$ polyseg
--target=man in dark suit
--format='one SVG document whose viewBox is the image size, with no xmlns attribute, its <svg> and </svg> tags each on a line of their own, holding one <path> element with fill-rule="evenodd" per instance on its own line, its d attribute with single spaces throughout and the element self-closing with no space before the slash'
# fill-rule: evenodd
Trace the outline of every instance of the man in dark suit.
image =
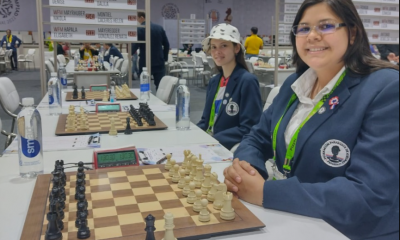
<svg viewBox="0 0 400 240">
<path fill-rule="evenodd" d="M 399 63 L 399 46 L 398 44 L 396 45 L 377 45 L 378 48 L 381 55 L 381 59 L 385 61 L 395 62 Z"/>
<path fill-rule="evenodd" d="M 170 45 L 168 39 L 164 30 L 161 26 L 151 23 L 151 62 L 152 74 L 154 77 L 156 88 L 158 89 L 161 80 L 165 75 L 165 64 L 168 60 L 168 56 L 170 49 Z M 139 73 L 141 74 L 144 67 L 146 67 L 146 44 L 132 44 L 132 56 L 140 48 Z M 138 41 L 145 41 L 145 28 L 138 28 Z M 145 13 L 139 12 L 138 15 L 138 21 L 141 25 L 145 25 L 146 19 Z"/>
<path fill-rule="evenodd" d="M 110 62 L 110 58 L 111 56 L 118 57 L 121 59 L 123 59 L 123 55 L 120 52 L 117 47 L 116 47 L 111 43 L 106 43 L 104 46 L 106 52 L 104 57 L 104 61 L 109 62 Z"/>
<path fill-rule="evenodd" d="M 6 45 L 6 50 L 12 50 L 12 55 L 10 58 L 12 70 L 18 70 L 17 47 L 18 48 L 19 48 L 22 42 L 21 41 L 18 37 L 11 34 L 11 30 L 9 28 L 6 32 L 6 36 L 4 36 L 1 42 L 1 48 L 5 43 Z"/>
</svg>

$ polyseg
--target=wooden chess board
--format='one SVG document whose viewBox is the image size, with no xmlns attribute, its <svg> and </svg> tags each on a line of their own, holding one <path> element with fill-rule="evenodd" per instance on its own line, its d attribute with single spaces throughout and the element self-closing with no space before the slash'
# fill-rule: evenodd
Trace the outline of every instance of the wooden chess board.
<svg viewBox="0 0 400 240">
<path fill-rule="evenodd" d="M 66 101 L 86 101 L 90 100 L 101 101 L 103 100 L 103 92 L 88 92 L 90 91 L 86 92 L 86 98 L 82 100 L 82 96 L 81 92 L 78 92 L 78 99 L 73 99 L 73 94 L 72 92 L 68 92 L 66 96 Z M 130 97 L 126 97 L 118 96 L 117 94 L 117 100 L 138 100 L 138 97 L 131 92 L 131 96 Z M 107 95 L 109 98 L 109 93 Z"/>
<path fill-rule="evenodd" d="M 168 212 L 173 214 L 175 227 L 174 231 L 175 237 L 181 240 L 195 239 L 197 240 L 217 236 L 258 230 L 266 226 L 238 200 L 234 198 L 232 205 L 236 213 L 236 219 L 232 221 L 225 221 L 220 218 L 219 211 L 213 209 L 213 204 L 209 203 L 208 208 L 211 213 L 211 221 L 207 223 L 199 222 L 197 213 L 192 210 L 192 205 L 188 204 L 180 189 L 174 184 L 162 165 L 144 166 L 108 169 L 86 172 L 86 196 L 89 212 L 88 223 L 91 233 L 91 240 L 105 239 L 124 240 L 144 240 L 146 235 L 144 218 L 151 214 L 156 218 L 155 225 L 156 229 L 155 234 L 157 240 L 161 240 L 165 235 L 164 223 L 164 215 Z M 51 184 L 52 175 L 48 174 L 38 177 L 21 237 L 21 240 L 32 239 L 44 240 L 47 224 L 46 215 L 48 211 L 48 200 Z M 64 221 L 63 240 L 77 240 L 77 229 L 75 225 L 77 207 L 75 197 L 76 173 L 67 173 L 67 183 L 65 189 L 67 196 Z"/>
<path fill-rule="evenodd" d="M 122 133 L 126 128 L 126 118 L 131 115 L 127 112 L 118 112 L 114 113 L 95 113 L 87 114 L 87 119 L 86 124 L 89 129 L 87 130 L 79 130 L 80 122 L 80 114 L 76 114 L 75 125 L 75 131 L 67 131 L 67 119 L 68 115 L 60 115 L 55 133 L 57 136 L 74 135 L 92 134 L 99 133 L 109 133 L 111 126 L 110 120 L 113 116 L 114 118 L 117 131 Z M 131 116 L 131 127 L 133 132 L 138 131 L 163 130 L 169 128 L 159 118 L 155 116 L 154 119 L 156 123 L 156 126 L 150 126 L 142 119 L 144 126 L 142 127 L 138 126 Z"/>
</svg>

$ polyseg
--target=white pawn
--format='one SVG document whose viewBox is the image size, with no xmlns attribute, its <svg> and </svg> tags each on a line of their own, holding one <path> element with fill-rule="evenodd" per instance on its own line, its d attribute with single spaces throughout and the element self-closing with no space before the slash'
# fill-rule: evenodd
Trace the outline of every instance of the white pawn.
<svg viewBox="0 0 400 240">
<path fill-rule="evenodd" d="M 177 240 L 177 238 L 175 238 L 173 230 L 175 227 L 174 222 L 174 218 L 173 214 L 169 213 L 166 213 L 165 217 L 164 215 L 165 223 L 165 234 L 163 239 L 161 240 Z"/>
<path fill-rule="evenodd" d="M 190 193 L 188 195 L 187 203 L 192 204 L 194 204 L 197 199 L 197 197 L 195 191 L 195 186 L 196 186 L 194 182 L 190 182 L 189 186 L 190 188 Z"/>
<path fill-rule="evenodd" d="M 201 205 L 202 197 L 202 191 L 200 190 L 196 190 L 195 192 L 197 199 L 194 204 L 193 207 L 193 211 L 199 213 L 202 209 L 202 203 Z"/>
<path fill-rule="evenodd" d="M 215 194 L 216 194 L 218 190 L 217 189 L 219 185 L 220 184 L 214 184 L 216 183 L 212 184 L 212 186 L 207 196 L 207 198 L 210 202 L 214 202 L 215 200 Z"/>
<path fill-rule="evenodd" d="M 178 184 L 178 188 L 181 189 L 183 189 L 185 186 L 185 175 L 186 177 L 185 172 L 186 172 L 185 169 L 181 169 L 180 171 L 179 169 L 180 179 Z"/>
<path fill-rule="evenodd" d="M 199 217 L 199 221 L 202 222 L 210 222 L 211 218 L 210 217 L 210 213 L 207 208 L 208 204 L 208 201 L 205 199 L 204 199 L 201 201 L 202 205 L 202 210 L 200 212 Z"/>
<path fill-rule="evenodd" d="M 209 192 L 212 186 L 211 185 L 211 169 L 212 169 L 211 165 L 206 164 L 204 168 L 204 180 L 201 188 L 203 195 L 208 195 Z"/>
<path fill-rule="evenodd" d="M 203 166 L 201 165 L 197 165 L 197 169 L 195 178 L 194 179 L 196 186 L 196 188 L 200 189 L 202 186 L 204 179 L 203 170 Z"/>
<path fill-rule="evenodd" d="M 215 195 L 215 200 L 213 205 L 214 209 L 219 210 L 221 210 L 223 206 L 224 203 L 223 194 L 227 192 L 227 185 L 223 183 L 220 183 L 217 189 L 218 191 Z"/>
<path fill-rule="evenodd" d="M 223 199 L 224 201 L 222 211 L 221 209 L 220 215 L 221 219 L 228 221 L 230 221 L 234 220 L 236 216 L 235 213 L 234 209 L 232 207 L 233 194 L 230 192 L 225 192 L 227 193 L 223 193 Z"/>
<path fill-rule="evenodd" d="M 174 171 L 175 171 L 173 176 L 172 178 L 172 182 L 175 183 L 179 183 L 180 179 L 181 179 L 179 171 L 180 166 L 176 164 L 174 167 Z"/>
<path fill-rule="evenodd" d="M 187 197 L 189 194 L 191 190 L 190 187 L 190 177 L 186 176 L 184 179 L 185 181 L 185 185 L 182 193 L 183 195 L 183 196 Z"/>
<path fill-rule="evenodd" d="M 167 163 L 165 165 L 165 170 L 170 170 L 172 166 L 171 164 L 171 160 L 172 156 L 171 154 L 167 154 L 166 156 L 167 160 Z"/>
<path fill-rule="evenodd" d="M 169 176 L 172 177 L 174 176 L 175 172 L 175 168 L 174 167 L 176 164 L 176 160 L 171 160 L 170 163 L 171 163 L 171 167 L 169 171 Z"/>
</svg>

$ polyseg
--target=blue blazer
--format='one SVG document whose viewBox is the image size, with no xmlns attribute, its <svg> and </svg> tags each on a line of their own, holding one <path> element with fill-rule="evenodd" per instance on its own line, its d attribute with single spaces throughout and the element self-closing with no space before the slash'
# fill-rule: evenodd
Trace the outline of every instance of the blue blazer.
<svg viewBox="0 0 400 240">
<path fill-rule="evenodd" d="M 16 51 L 15 45 L 17 45 L 19 48 L 22 42 L 17 36 L 13 35 L 12 34 L 12 38 L 11 47 L 8 46 L 8 41 L 7 36 L 8 35 L 4 36 L 1 42 L 1 46 L 4 46 L 2 45 L 6 44 L 6 49 L 8 50 L 12 49 L 10 50 Z M 17 41 L 20 43 L 16 44 L 16 42 Z"/>
<path fill-rule="evenodd" d="M 292 166 L 292 171 L 289 180 L 265 182 L 263 207 L 321 219 L 323 219 L 352 240 L 365 239 L 398 239 L 399 233 L 399 71 L 384 69 L 366 76 L 348 73 L 343 82 L 332 95 L 340 97 L 340 105 L 331 111 L 329 103 L 325 103 L 326 112 L 317 113 L 304 127 L 300 133 Z M 247 161 L 258 169 L 263 176 L 267 177 L 265 162 L 273 157 L 271 137 L 276 125 L 284 112 L 293 92 L 291 86 L 301 75 L 295 74 L 288 78 L 272 105 L 263 115 L 259 124 L 252 129 L 250 134 L 245 137 L 235 155 L 239 159 Z M 277 137 L 277 165 L 282 173 L 286 152 L 285 131 L 299 102 L 298 100 L 289 110 L 282 122 Z M 329 160 L 333 157 L 329 151 L 335 146 L 340 146 L 342 165 L 330 166 L 336 162 Z"/>
<path fill-rule="evenodd" d="M 114 46 L 112 46 L 109 50 L 109 54 L 106 56 L 104 56 L 104 61 L 109 62 L 110 62 L 110 59 L 111 55 L 115 57 L 120 57 L 118 58 L 123 59 L 123 56 L 118 49 Z"/>
<path fill-rule="evenodd" d="M 237 144 L 241 142 L 244 135 L 248 134 L 253 126 L 259 122 L 262 111 L 261 95 L 257 78 L 244 69 L 238 64 L 231 76 L 227 86 L 224 99 L 227 104 L 222 104 L 218 117 L 214 126 L 214 138 L 220 142 L 224 146 L 228 149 L 232 149 Z M 211 79 L 208 88 L 205 109 L 201 120 L 197 126 L 205 131 L 209 128 L 209 123 L 212 106 L 216 95 L 222 74 L 219 74 Z M 226 109 L 230 101 L 239 105 L 239 113 L 235 115 L 233 114 L 228 114 L 230 109 Z"/>
</svg>

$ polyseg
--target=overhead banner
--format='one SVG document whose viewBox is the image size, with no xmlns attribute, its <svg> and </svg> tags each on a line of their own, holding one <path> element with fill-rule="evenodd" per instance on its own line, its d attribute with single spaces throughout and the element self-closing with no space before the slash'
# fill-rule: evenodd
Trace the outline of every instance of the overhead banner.
<svg viewBox="0 0 400 240">
<path fill-rule="evenodd" d="M 57 41 L 94 41 L 92 42 L 103 41 L 101 42 L 108 41 L 114 43 L 133 42 L 137 41 L 137 28 L 131 27 L 119 27 L 89 26 L 85 26 L 70 24 L 64 24 L 60 25 L 52 24 L 51 27 L 52 40 Z"/>
<path fill-rule="evenodd" d="M 50 9 L 51 15 L 50 19 L 51 23 L 72 23 L 83 24 L 81 23 L 90 24 L 113 25 L 117 25 L 130 26 L 138 24 L 137 19 L 137 13 L 132 11 L 110 10 L 88 9 L 83 9 L 81 10 L 69 8 L 54 8 Z"/>
<path fill-rule="evenodd" d="M 108 9 L 112 8 L 119 9 L 133 10 L 137 10 L 137 0 L 49 0 L 50 6 L 72 7 L 98 8 L 103 8 Z"/>
</svg>

